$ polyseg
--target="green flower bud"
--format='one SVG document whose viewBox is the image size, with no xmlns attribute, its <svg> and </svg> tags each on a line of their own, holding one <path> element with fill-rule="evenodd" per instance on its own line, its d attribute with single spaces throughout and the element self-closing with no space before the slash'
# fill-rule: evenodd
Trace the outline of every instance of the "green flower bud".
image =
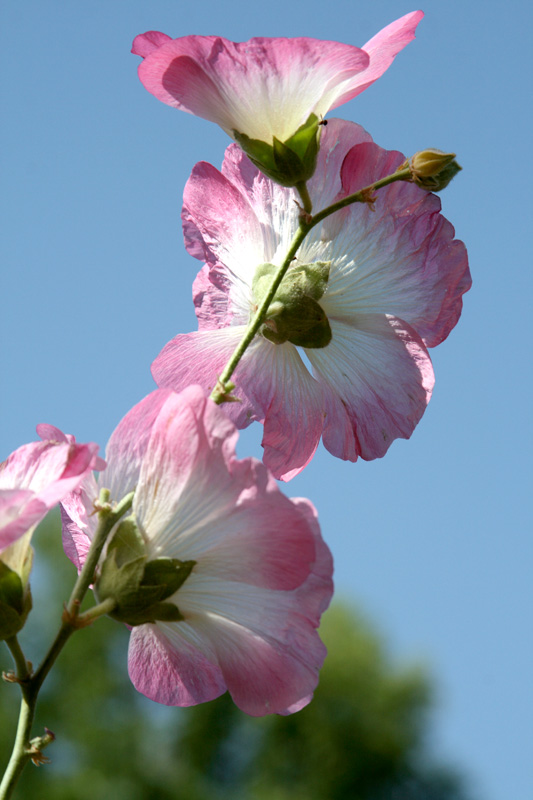
<svg viewBox="0 0 533 800">
<path fill-rule="evenodd" d="M 274 344 L 281 344 L 288 341 L 297 346 L 309 348 L 322 348 L 328 345 L 332 337 L 331 329 L 326 314 L 318 302 L 325 292 L 327 287 L 331 262 L 315 262 L 311 264 L 296 265 L 289 268 L 268 309 L 264 323 L 260 331 L 262 335 Z M 257 305 L 262 302 L 270 287 L 277 268 L 271 264 L 262 264 L 257 268 L 252 284 L 252 292 Z"/>
<path fill-rule="evenodd" d="M 318 152 L 321 128 L 319 118 L 313 112 L 307 120 L 293 135 L 283 142 L 274 137 L 272 143 L 265 142 L 249 138 L 246 134 L 233 130 L 234 138 L 257 168 L 275 182 L 286 187 L 293 187 L 310 179 L 315 171 Z"/>
<path fill-rule="evenodd" d="M 29 579 L 33 558 L 33 550 L 30 545 L 33 528 L 16 541 L 0 552 L 0 640 L 6 639 L 17 634 L 21 630 L 32 607 L 32 599 L 29 583 Z"/>
<path fill-rule="evenodd" d="M 437 149 L 428 149 L 417 153 L 407 162 L 411 172 L 412 181 L 421 187 L 430 191 L 437 192 L 445 188 L 460 170 L 462 169 L 455 160 L 455 153 L 445 153 Z"/>
</svg>

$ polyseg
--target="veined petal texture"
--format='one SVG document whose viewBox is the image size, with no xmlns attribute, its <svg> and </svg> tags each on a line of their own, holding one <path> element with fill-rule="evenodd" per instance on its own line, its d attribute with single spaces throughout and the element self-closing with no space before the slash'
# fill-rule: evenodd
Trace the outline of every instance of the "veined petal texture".
<svg viewBox="0 0 533 800">
<path fill-rule="evenodd" d="M 129 652 L 129 674 L 137 689 L 158 703 L 186 706 L 210 700 L 228 689 L 239 708 L 252 716 L 296 711 L 310 701 L 326 651 L 315 630 L 333 592 L 331 556 L 321 537 L 314 508 L 308 500 L 285 498 L 265 466 L 255 459 L 235 459 L 237 430 L 225 413 L 195 385 L 178 394 L 168 390 L 157 390 L 131 410 L 113 433 L 107 451 L 110 475 L 120 491 L 136 479 L 132 513 L 145 545 L 147 560 L 162 558 L 194 563 L 191 574 L 167 602 L 176 604 L 183 619 L 175 622 L 156 621 L 132 628 Z M 83 517 L 80 504 L 88 511 L 99 489 L 95 481 L 91 494 L 87 487 L 64 504 L 64 530 L 76 563 L 81 564 L 90 538 L 77 524 Z"/>
<path fill-rule="evenodd" d="M 440 198 L 410 183 L 397 182 L 377 191 L 375 203 L 354 203 L 324 219 L 308 233 L 293 264 L 329 263 L 328 287 L 318 301 L 331 326 L 332 338 L 326 346 L 299 348 L 289 342 L 275 344 L 258 334 L 233 373 L 234 394 L 242 401 L 226 408 L 228 414 L 240 428 L 255 420 L 264 424 L 264 462 L 278 479 L 288 480 L 304 468 L 311 458 L 322 436 L 327 450 L 350 461 L 382 457 L 396 438 L 409 438 L 431 398 L 434 379 L 428 348 L 443 342 L 457 322 L 462 310 L 462 296 L 471 286 L 466 250 L 441 212 Z M 279 186 L 263 175 L 234 144 L 227 149 L 221 172 L 203 162 L 195 167 L 185 189 L 183 213 L 185 244 L 191 254 L 205 263 L 194 282 L 193 295 L 199 322 L 199 333 L 181 334 L 166 345 L 151 367 L 157 385 L 178 390 L 195 381 L 210 392 L 223 368 L 256 309 L 252 288 L 255 273 L 260 264 L 281 265 L 300 221 L 295 191 Z M 359 125 L 333 119 L 324 130 L 315 174 L 308 184 L 314 213 L 394 172 L 406 159 L 400 152 L 381 149 Z"/>
</svg>

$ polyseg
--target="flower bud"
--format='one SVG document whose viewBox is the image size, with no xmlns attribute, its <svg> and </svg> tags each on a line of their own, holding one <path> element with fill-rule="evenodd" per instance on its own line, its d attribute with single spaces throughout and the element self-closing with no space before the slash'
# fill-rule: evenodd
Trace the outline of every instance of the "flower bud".
<svg viewBox="0 0 533 800">
<path fill-rule="evenodd" d="M 427 149 L 414 154 L 408 163 L 409 168 L 411 172 L 412 181 L 422 188 L 436 192 L 440 191 L 446 187 L 457 173 L 462 169 L 455 160 L 455 153 L 445 153 L 437 149 Z"/>
<path fill-rule="evenodd" d="M 21 630 L 32 607 L 32 601 L 29 583 L 29 577 L 33 556 L 33 550 L 30 545 L 31 531 L 0 552 L 0 640 L 12 637 Z"/>
</svg>

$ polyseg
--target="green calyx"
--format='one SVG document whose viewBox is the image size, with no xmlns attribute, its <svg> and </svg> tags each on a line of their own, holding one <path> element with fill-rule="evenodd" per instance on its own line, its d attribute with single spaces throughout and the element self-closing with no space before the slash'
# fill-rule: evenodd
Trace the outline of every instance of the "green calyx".
<svg viewBox="0 0 533 800">
<path fill-rule="evenodd" d="M 316 115 L 312 113 L 307 120 L 293 135 L 283 142 L 274 137 L 272 143 L 250 138 L 245 134 L 233 130 L 234 138 L 250 159 L 261 171 L 275 182 L 286 187 L 293 187 L 310 179 L 315 172 L 320 138 L 320 121 Z"/>
<path fill-rule="evenodd" d="M 331 262 L 314 262 L 290 267 L 283 279 L 267 311 L 266 318 L 259 332 L 273 344 L 282 344 L 288 341 L 296 346 L 308 348 L 324 348 L 331 342 L 332 334 L 327 316 L 318 302 L 326 290 L 329 277 Z M 266 262 L 257 268 L 252 284 L 252 292 L 256 304 L 260 305 L 268 291 L 278 267 Z"/>
<path fill-rule="evenodd" d="M 24 584 L 19 574 L 6 565 L 3 561 L 0 561 L 0 640 L 8 639 L 15 635 L 21 630 L 32 607 L 32 599 L 28 584 Z"/>
<path fill-rule="evenodd" d="M 163 602 L 178 590 L 189 576 L 196 562 L 167 558 L 157 558 L 151 561 L 147 560 L 145 543 L 133 516 L 121 521 L 109 545 L 96 586 L 97 595 L 100 602 L 110 598 L 117 604 L 109 616 L 119 621 L 134 626 L 157 621 L 181 621 L 183 617 L 175 603 Z"/>
</svg>

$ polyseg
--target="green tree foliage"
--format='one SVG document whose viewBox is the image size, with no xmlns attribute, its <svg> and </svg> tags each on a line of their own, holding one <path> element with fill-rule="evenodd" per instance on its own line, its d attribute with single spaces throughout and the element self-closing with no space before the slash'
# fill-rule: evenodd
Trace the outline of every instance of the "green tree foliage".
<svg viewBox="0 0 533 800">
<path fill-rule="evenodd" d="M 329 651 L 313 703 L 295 715 L 252 719 L 240 712 L 226 695 L 213 702 L 190 709 L 163 708 L 138 695 L 129 682 L 126 669 L 128 630 L 118 623 L 104 618 L 69 641 L 42 691 L 34 733 L 41 734 L 44 724 L 56 733 L 57 739 L 46 752 L 53 762 L 38 769 L 30 764 L 21 778 L 16 798 L 67 800 L 243 800 L 468 800 L 460 782 L 450 771 L 430 765 L 423 747 L 430 697 L 428 680 L 419 669 L 399 670 L 391 665 L 375 632 L 352 611 L 337 605 L 325 615 L 321 633 Z M 39 659 L 53 636 L 52 609 L 57 620 L 74 579 L 74 570 L 60 550 L 57 516 L 44 522 L 35 537 L 41 569 L 33 579 L 34 609 L 20 639 L 29 658 Z M 6 763 L 15 731 L 19 694 L 16 685 L 0 685 L 0 760 Z M 12 667 L 6 647 L 0 653 L 0 667 L 5 670 Z M 46 609 L 39 599 L 46 597 Z"/>
</svg>

